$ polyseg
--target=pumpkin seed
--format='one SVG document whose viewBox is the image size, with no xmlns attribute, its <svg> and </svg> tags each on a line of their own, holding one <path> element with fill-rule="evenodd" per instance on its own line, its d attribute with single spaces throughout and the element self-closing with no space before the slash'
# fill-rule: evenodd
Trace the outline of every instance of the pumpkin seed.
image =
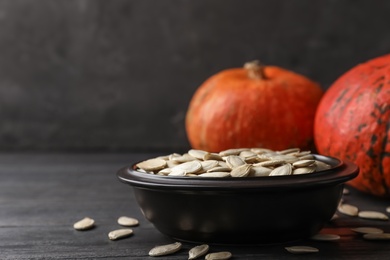
<svg viewBox="0 0 390 260">
<path fill-rule="evenodd" d="M 360 227 L 356 228 L 352 228 L 351 230 L 358 233 L 363 234 L 377 234 L 384 233 L 384 231 L 378 228 L 372 227 Z"/>
<path fill-rule="evenodd" d="M 359 211 L 357 207 L 349 204 L 342 204 L 338 206 L 338 210 L 339 212 L 349 216 L 358 216 L 358 213 Z"/>
<path fill-rule="evenodd" d="M 166 167 L 170 168 L 174 168 L 172 167 L 179 165 L 180 163 L 176 161 L 171 160 L 167 160 L 169 161 L 166 161 L 166 165 L 167 163 Z"/>
<path fill-rule="evenodd" d="M 156 174 L 167 176 L 165 175 L 168 175 L 172 172 L 172 168 L 165 168 L 161 170 Z"/>
<path fill-rule="evenodd" d="M 340 236 L 335 234 L 317 234 L 311 237 L 312 240 L 323 241 L 335 241 L 340 239 Z"/>
<path fill-rule="evenodd" d="M 267 161 L 261 162 L 256 164 L 256 166 L 261 166 L 265 167 L 276 166 L 284 164 L 286 162 L 283 160 L 269 160 L 271 161 Z"/>
<path fill-rule="evenodd" d="M 204 157 L 207 153 L 208 155 L 208 152 L 201 150 L 192 149 L 188 151 L 188 154 L 193 157 L 197 159 L 203 160 Z"/>
<path fill-rule="evenodd" d="M 228 167 L 217 166 L 217 167 L 212 168 L 206 171 L 209 172 L 229 172 L 232 170 Z"/>
<path fill-rule="evenodd" d="M 203 173 L 196 176 L 203 177 L 214 177 L 221 178 L 228 177 L 230 176 L 230 172 L 205 172 L 207 173 Z"/>
<path fill-rule="evenodd" d="M 250 171 L 249 175 L 254 177 L 265 176 L 269 176 L 270 172 L 271 174 L 272 169 L 266 167 L 260 166 L 253 166 L 251 169 L 251 173 Z"/>
<path fill-rule="evenodd" d="M 173 153 L 169 155 L 169 160 L 172 160 L 176 157 L 181 157 L 182 155 L 177 153 Z"/>
<path fill-rule="evenodd" d="M 242 151 L 239 155 L 239 157 L 240 157 L 246 162 L 253 162 L 257 161 L 258 155 L 255 153 L 251 151 L 245 150 L 246 151 Z"/>
<path fill-rule="evenodd" d="M 149 174 L 154 172 L 149 172 L 142 169 L 137 169 L 139 172 L 148 173 Z"/>
<path fill-rule="evenodd" d="M 315 160 L 301 160 L 294 162 L 292 165 L 295 167 L 306 167 L 314 164 L 315 162 Z"/>
<path fill-rule="evenodd" d="M 80 220 L 73 224 L 74 229 L 82 231 L 83 230 L 87 230 L 93 228 L 94 226 L 95 221 L 92 219 L 88 217 L 86 217 L 81 220 Z"/>
<path fill-rule="evenodd" d="M 117 221 L 119 225 L 131 227 L 133 226 L 137 226 L 139 223 L 140 222 L 136 219 L 131 217 L 124 216 L 120 216 L 122 217 L 119 217 Z"/>
<path fill-rule="evenodd" d="M 233 155 L 229 155 L 226 159 L 226 164 L 227 162 L 228 167 L 232 168 L 232 169 L 238 166 L 246 164 L 244 160 L 241 157 Z"/>
<path fill-rule="evenodd" d="M 175 242 L 175 243 L 163 245 L 157 246 L 153 248 L 149 251 L 149 255 L 152 256 L 160 256 L 172 254 L 178 251 L 182 248 L 182 244 L 179 242 Z"/>
<path fill-rule="evenodd" d="M 373 211 L 361 211 L 358 213 L 358 217 L 368 219 L 386 220 L 390 219 L 388 217 L 388 216 L 381 212 Z"/>
<path fill-rule="evenodd" d="M 299 161 L 299 158 L 295 157 L 296 156 L 286 155 L 278 155 L 274 156 L 271 156 L 270 159 L 276 161 L 282 161 L 286 163 L 293 163 Z"/>
<path fill-rule="evenodd" d="M 230 173 L 231 176 L 234 177 L 245 177 L 250 173 L 252 166 L 253 165 L 247 164 L 243 164 L 245 165 L 241 165 L 234 168 L 232 170 Z"/>
<path fill-rule="evenodd" d="M 177 171 L 185 171 L 185 173 L 195 173 L 199 171 L 202 167 L 202 164 L 198 161 L 194 160 L 194 161 L 185 162 L 176 166 L 172 168 L 172 172 Z"/>
<path fill-rule="evenodd" d="M 375 233 L 373 234 L 364 234 L 363 237 L 364 239 L 371 240 L 390 240 L 390 233 Z"/>
<path fill-rule="evenodd" d="M 203 160 L 214 160 L 221 161 L 223 160 L 221 156 L 219 154 L 213 153 L 208 153 L 204 155 Z"/>
<path fill-rule="evenodd" d="M 289 247 L 285 247 L 286 250 L 291 253 L 296 254 L 314 253 L 319 252 L 319 249 L 315 248 L 316 247 L 304 246 L 291 246 Z"/>
<path fill-rule="evenodd" d="M 386 208 L 386 212 L 390 213 L 390 206 Z"/>
<path fill-rule="evenodd" d="M 309 160 L 313 160 L 315 158 L 312 154 L 309 154 L 301 156 L 298 158 L 301 160 L 307 160 L 305 159 Z"/>
<path fill-rule="evenodd" d="M 168 176 L 175 176 L 179 177 L 181 176 L 185 176 L 187 175 L 187 171 L 183 169 L 177 168 L 176 169 L 172 169 L 170 173 L 169 172 Z"/>
<path fill-rule="evenodd" d="M 227 164 L 227 163 L 223 161 L 219 161 L 219 166 L 227 168 L 231 169 L 230 168 Z"/>
<path fill-rule="evenodd" d="M 347 188 L 343 188 L 343 195 L 348 195 L 350 192 Z"/>
<path fill-rule="evenodd" d="M 146 171 L 152 171 L 159 170 L 163 169 L 166 165 L 166 161 L 162 159 L 158 159 L 154 158 L 155 159 L 149 159 L 141 162 L 135 165 L 137 166 L 137 167 Z"/>
<path fill-rule="evenodd" d="M 281 150 L 283 151 L 279 151 L 276 153 L 283 154 L 288 154 L 297 153 L 301 150 L 298 148 L 289 148 L 291 149 Z"/>
<path fill-rule="evenodd" d="M 252 148 L 249 150 L 257 154 L 263 154 L 273 152 L 272 150 L 264 148 Z"/>
<path fill-rule="evenodd" d="M 202 161 L 200 162 L 202 166 L 202 170 L 205 171 L 206 171 L 215 167 L 219 165 L 219 162 L 216 160 L 205 160 L 207 161 Z"/>
<path fill-rule="evenodd" d="M 197 158 L 193 157 L 187 153 L 183 154 L 182 156 L 174 157 L 170 160 L 180 163 L 183 163 L 190 162 L 196 159 Z"/>
<path fill-rule="evenodd" d="M 226 251 L 221 251 L 223 252 L 218 252 L 207 254 L 205 258 L 207 260 L 222 260 L 229 259 L 233 256 L 232 255 L 230 252 Z"/>
<path fill-rule="evenodd" d="M 293 175 L 307 174 L 315 172 L 315 168 L 313 167 L 299 167 L 301 168 L 297 168 L 293 170 Z"/>
<path fill-rule="evenodd" d="M 189 250 L 189 256 L 188 260 L 190 260 L 198 258 L 201 256 L 205 255 L 209 250 L 209 246 L 207 244 L 203 244 L 203 245 L 196 246 Z"/>
<path fill-rule="evenodd" d="M 300 157 L 305 156 L 311 154 L 311 151 L 299 151 L 301 152 L 293 153 L 291 154 L 295 156 L 297 157 Z"/>
<path fill-rule="evenodd" d="M 330 165 L 325 163 L 321 161 L 316 160 L 315 165 L 316 163 L 316 171 L 321 171 L 330 169 L 331 167 Z"/>
<path fill-rule="evenodd" d="M 245 149 L 230 149 L 226 150 L 219 152 L 219 155 L 222 157 L 232 155 L 237 155 L 242 151 L 247 150 Z"/>
<path fill-rule="evenodd" d="M 272 161 L 271 156 L 263 155 L 258 155 L 258 158 L 256 160 L 258 163 L 257 164 L 261 162 L 270 161 Z"/>
<path fill-rule="evenodd" d="M 291 175 L 292 171 L 292 167 L 291 164 L 287 164 L 280 166 L 272 170 L 269 176 L 276 176 L 287 175 Z"/>
<path fill-rule="evenodd" d="M 128 229 L 119 229 L 109 232 L 108 236 L 110 240 L 116 240 L 127 237 L 133 234 L 133 231 L 134 230 L 126 228 Z"/>
</svg>

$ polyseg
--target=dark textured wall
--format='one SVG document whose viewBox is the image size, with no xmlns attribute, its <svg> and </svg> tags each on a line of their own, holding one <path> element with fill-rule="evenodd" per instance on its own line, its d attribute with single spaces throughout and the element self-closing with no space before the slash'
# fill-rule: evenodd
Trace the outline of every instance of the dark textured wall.
<svg viewBox="0 0 390 260">
<path fill-rule="evenodd" d="M 259 59 L 268 64 L 278 65 L 303 74 L 319 82 L 325 90 L 341 73 L 360 62 L 390 52 L 390 1 L 344 0 L 252 0 L 192 0 L 110 0 L 0 0 L 0 151 L 35 150 L 67 151 L 100 150 L 115 151 L 180 149 L 188 147 L 184 127 L 184 118 L 188 103 L 195 89 L 209 76 L 225 68 L 241 66 L 246 60 Z"/>
</svg>

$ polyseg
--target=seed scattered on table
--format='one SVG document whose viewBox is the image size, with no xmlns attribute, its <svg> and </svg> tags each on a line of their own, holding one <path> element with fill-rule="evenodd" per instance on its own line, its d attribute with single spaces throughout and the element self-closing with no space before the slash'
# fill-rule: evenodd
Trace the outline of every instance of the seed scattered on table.
<svg viewBox="0 0 390 260">
<path fill-rule="evenodd" d="M 371 240 L 390 240 L 390 233 L 377 233 L 375 234 L 364 234 L 363 237 L 364 239 Z"/>
<path fill-rule="evenodd" d="M 389 219 L 388 216 L 381 212 L 373 211 L 361 211 L 358 213 L 358 217 L 366 219 L 372 219 L 383 220 L 387 220 Z"/>
<path fill-rule="evenodd" d="M 350 193 L 349 189 L 345 188 L 343 188 L 343 195 L 348 195 Z"/>
<path fill-rule="evenodd" d="M 349 216 L 358 216 L 359 209 L 355 206 L 348 204 L 341 204 L 338 206 L 338 210 L 339 212 Z"/>
<path fill-rule="evenodd" d="M 119 225 L 125 226 L 129 227 L 136 226 L 140 223 L 139 222 L 137 219 L 125 216 L 120 216 L 122 217 L 119 217 L 117 221 Z"/>
<path fill-rule="evenodd" d="M 205 255 L 208 251 L 209 250 L 209 246 L 206 244 L 201 244 L 203 245 L 196 246 L 189 250 L 189 256 L 188 260 L 190 260 L 198 258 L 201 256 Z"/>
<path fill-rule="evenodd" d="M 73 224 L 74 229 L 82 231 L 83 230 L 88 230 L 93 228 L 94 226 L 95 221 L 92 219 L 88 217 L 86 217 L 81 220 Z"/>
<path fill-rule="evenodd" d="M 110 240 L 116 240 L 127 237 L 131 236 L 133 233 L 133 231 L 134 230 L 126 228 L 128 229 L 119 229 L 109 232 L 108 236 Z"/>
<path fill-rule="evenodd" d="M 335 241 L 340 239 L 340 236 L 335 234 L 317 234 L 311 237 L 312 240 L 321 241 Z"/>
<path fill-rule="evenodd" d="M 390 213 L 390 206 L 386 208 L 386 212 L 389 213 Z"/>
<path fill-rule="evenodd" d="M 291 246 L 289 247 L 285 247 L 286 250 L 291 253 L 296 254 L 316 253 L 320 250 L 314 247 L 306 246 Z"/>
<path fill-rule="evenodd" d="M 153 248 L 149 251 L 149 255 L 152 256 L 158 256 L 169 255 L 174 253 L 178 251 L 182 248 L 182 244 L 179 242 L 175 242 L 175 243 L 163 245 L 157 246 Z"/>
<path fill-rule="evenodd" d="M 364 234 L 378 234 L 383 233 L 385 232 L 381 229 L 373 227 L 359 227 L 355 228 L 352 228 L 351 230 L 357 233 Z"/>
<path fill-rule="evenodd" d="M 222 260 L 229 259 L 233 256 L 232 255 L 230 252 L 226 251 L 222 251 L 220 252 L 210 253 L 206 255 L 205 259 L 208 260 Z"/>
</svg>

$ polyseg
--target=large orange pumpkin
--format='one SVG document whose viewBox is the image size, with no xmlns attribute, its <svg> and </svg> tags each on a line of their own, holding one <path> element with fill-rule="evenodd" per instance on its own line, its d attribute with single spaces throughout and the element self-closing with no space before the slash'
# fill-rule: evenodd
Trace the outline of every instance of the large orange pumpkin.
<svg viewBox="0 0 390 260">
<path fill-rule="evenodd" d="M 235 68 L 222 71 L 214 75 L 203 83 L 194 94 L 188 108 L 186 116 L 186 129 L 188 138 L 192 147 L 209 151 L 219 151 L 231 148 L 246 147 L 263 147 L 278 150 L 294 147 L 298 147 L 302 149 L 311 149 L 313 145 L 313 123 L 316 109 L 323 92 L 319 85 L 303 76 L 276 66 L 263 66 L 256 62 L 245 63 L 244 68 Z"/>
<path fill-rule="evenodd" d="M 336 157 L 354 162 L 360 167 L 360 175 L 349 183 L 361 191 L 380 196 L 390 196 L 390 55 L 385 56 L 376 58 L 351 69 L 334 82 L 325 94 L 319 105 L 315 120 L 315 142 L 319 153 Z"/>
</svg>

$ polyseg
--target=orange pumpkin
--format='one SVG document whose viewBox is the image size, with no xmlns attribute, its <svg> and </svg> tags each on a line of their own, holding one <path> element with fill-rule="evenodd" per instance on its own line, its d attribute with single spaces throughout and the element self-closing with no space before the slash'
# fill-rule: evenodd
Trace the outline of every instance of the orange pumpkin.
<svg viewBox="0 0 390 260">
<path fill-rule="evenodd" d="M 264 147 L 276 150 L 298 147 L 302 149 L 311 149 L 313 145 L 313 126 L 315 112 L 323 92 L 319 85 L 303 76 L 285 69 L 274 66 L 263 66 L 257 62 L 246 63 L 244 68 L 235 68 L 222 71 L 209 78 L 197 89 L 190 102 L 186 116 L 186 128 L 187 136 L 191 145 L 195 149 L 200 149 L 210 151 L 219 151 L 232 148 L 245 147 Z"/>
<path fill-rule="evenodd" d="M 356 163 L 360 168 L 360 173 L 358 177 L 348 183 L 364 192 L 383 197 L 390 197 L 390 80 L 390 55 L 384 55 L 352 68 L 334 82 L 325 94 L 319 105 L 315 120 L 315 142 L 319 153 L 336 157 Z"/>
</svg>

